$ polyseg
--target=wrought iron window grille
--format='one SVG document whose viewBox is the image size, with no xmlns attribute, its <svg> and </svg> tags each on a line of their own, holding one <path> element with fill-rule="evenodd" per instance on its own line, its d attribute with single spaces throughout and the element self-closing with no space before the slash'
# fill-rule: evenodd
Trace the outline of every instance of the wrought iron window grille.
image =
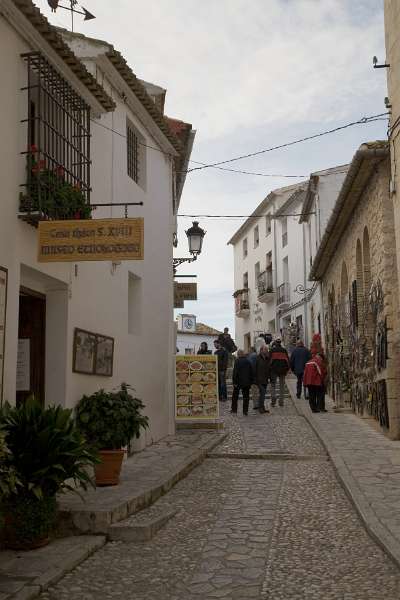
<svg viewBox="0 0 400 600">
<path fill-rule="evenodd" d="M 40 220 L 57 219 L 89 218 L 91 213 L 90 200 L 90 136 L 90 107 L 84 100 L 45 58 L 40 52 L 29 52 L 21 55 L 27 66 L 27 85 L 21 89 L 27 93 L 27 117 L 21 121 L 27 124 L 27 148 L 22 153 L 26 158 L 26 182 L 20 186 L 25 189 L 20 196 L 20 217 L 34 225 Z"/>
</svg>

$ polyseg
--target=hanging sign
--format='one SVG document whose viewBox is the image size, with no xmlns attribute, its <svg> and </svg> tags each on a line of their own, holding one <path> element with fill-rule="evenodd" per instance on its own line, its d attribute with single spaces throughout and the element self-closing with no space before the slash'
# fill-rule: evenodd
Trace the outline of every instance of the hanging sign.
<svg viewBox="0 0 400 600">
<path fill-rule="evenodd" d="M 38 262 L 65 262 L 100 261 L 144 260 L 144 218 L 124 218 L 122 219 L 100 219 L 53 221 L 39 221 L 38 248 Z"/>
<path fill-rule="evenodd" d="M 176 421 L 191 420 L 214 420 L 219 417 L 218 384 L 217 359 L 216 355 L 186 355 L 182 356 L 176 356 Z"/>
<path fill-rule="evenodd" d="M 197 300 L 197 283 L 182 283 L 174 282 L 174 303 L 181 302 L 188 300 Z"/>
</svg>

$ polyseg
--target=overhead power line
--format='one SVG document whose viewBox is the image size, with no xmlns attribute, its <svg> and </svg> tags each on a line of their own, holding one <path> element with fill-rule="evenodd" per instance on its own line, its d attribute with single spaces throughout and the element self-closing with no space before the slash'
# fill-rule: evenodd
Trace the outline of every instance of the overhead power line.
<svg viewBox="0 0 400 600">
<path fill-rule="evenodd" d="M 188 173 L 192 172 L 216 167 L 247 158 L 253 157 L 287 147 L 324 136 L 361 124 L 366 124 L 380 119 L 390 114 L 387 112 L 362 118 L 344 125 L 295 140 L 250 153 L 221 161 L 202 165 L 188 170 Z"/>
<path fill-rule="evenodd" d="M 222 219 L 244 219 L 242 218 L 250 219 L 248 218 L 258 219 L 262 218 L 267 215 L 228 215 L 194 214 L 178 214 L 177 217 L 188 218 L 199 218 Z M 316 212 L 308 212 L 306 213 L 280 214 L 276 217 L 272 214 L 270 218 L 277 218 L 294 217 L 314 215 Z"/>
</svg>

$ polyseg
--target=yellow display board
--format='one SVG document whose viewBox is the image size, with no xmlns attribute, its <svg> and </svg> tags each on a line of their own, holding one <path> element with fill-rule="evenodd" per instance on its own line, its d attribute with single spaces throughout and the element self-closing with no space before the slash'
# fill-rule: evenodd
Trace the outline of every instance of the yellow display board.
<svg viewBox="0 0 400 600">
<path fill-rule="evenodd" d="M 44 262 L 116 261 L 127 260 L 143 260 L 144 254 L 144 218 L 128 218 L 126 219 L 102 219 L 51 221 L 40 221 L 38 233 L 38 262 Z"/>
<path fill-rule="evenodd" d="M 176 421 L 191 420 L 214 420 L 219 417 L 218 377 L 217 364 L 217 357 L 213 355 L 184 355 L 176 357 Z"/>
</svg>

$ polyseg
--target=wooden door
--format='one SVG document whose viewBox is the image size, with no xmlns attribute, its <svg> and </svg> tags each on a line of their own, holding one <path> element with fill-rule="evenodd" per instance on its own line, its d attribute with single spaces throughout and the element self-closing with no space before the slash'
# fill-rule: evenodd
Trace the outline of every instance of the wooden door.
<svg viewBox="0 0 400 600">
<path fill-rule="evenodd" d="M 16 402 L 18 406 L 25 401 L 29 395 L 34 394 L 37 399 L 44 405 L 45 399 L 45 333 L 46 303 L 45 296 L 25 289 L 21 289 L 19 301 L 19 346 L 17 372 L 17 385 Z"/>
</svg>

